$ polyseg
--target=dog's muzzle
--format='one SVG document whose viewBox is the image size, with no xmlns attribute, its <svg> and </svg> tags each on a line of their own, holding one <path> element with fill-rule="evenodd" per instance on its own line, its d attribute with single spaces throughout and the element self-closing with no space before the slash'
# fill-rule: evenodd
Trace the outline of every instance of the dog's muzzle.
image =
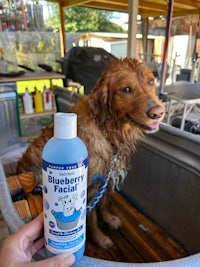
<svg viewBox="0 0 200 267">
<path fill-rule="evenodd" d="M 137 126 L 147 132 L 153 132 L 157 131 L 160 123 L 158 120 L 156 120 L 151 123 L 150 123 L 147 125 L 144 124 L 139 122 L 133 118 L 128 114 L 126 114 L 126 117 Z"/>
</svg>

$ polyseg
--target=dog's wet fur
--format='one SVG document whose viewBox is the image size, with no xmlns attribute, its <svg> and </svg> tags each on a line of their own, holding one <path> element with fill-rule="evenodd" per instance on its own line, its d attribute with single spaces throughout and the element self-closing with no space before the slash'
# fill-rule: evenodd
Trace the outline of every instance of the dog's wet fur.
<svg viewBox="0 0 200 267">
<path fill-rule="evenodd" d="M 107 197 L 119 182 L 123 180 L 128 170 L 131 153 L 133 152 L 137 141 L 146 133 L 155 133 L 159 128 L 159 123 L 163 119 L 165 111 L 162 101 L 157 96 L 154 77 L 149 68 L 135 59 L 127 58 L 123 59 L 115 59 L 107 66 L 93 88 L 89 95 L 81 97 L 79 101 L 67 112 L 72 112 L 78 114 L 78 136 L 83 140 L 87 147 L 89 157 L 88 180 L 88 203 L 96 194 L 96 188 L 94 187 L 93 176 L 99 174 L 106 178 L 112 165 L 111 175 L 106 193 L 98 205 L 87 216 L 87 229 L 94 242 L 95 242 L 101 247 L 107 249 L 113 244 L 109 236 L 105 235 L 99 226 L 97 215 L 97 210 L 99 211 L 104 222 L 112 228 L 116 229 L 121 226 L 120 218 L 110 213 L 107 207 Z M 42 163 L 41 156 L 42 150 L 45 144 L 53 135 L 53 124 L 43 129 L 40 135 L 33 140 L 19 161 L 17 171 L 20 173 L 28 171 L 33 171 L 36 176 L 38 184 L 42 181 Z M 117 160 L 113 161 L 114 156 L 117 155 Z"/>
</svg>

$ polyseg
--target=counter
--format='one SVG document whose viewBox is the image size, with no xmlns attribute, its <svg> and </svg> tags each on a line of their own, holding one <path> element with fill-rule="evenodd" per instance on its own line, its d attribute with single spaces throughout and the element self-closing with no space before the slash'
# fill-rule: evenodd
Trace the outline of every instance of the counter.
<svg viewBox="0 0 200 267">
<path fill-rule="evenodd" d="M 60 73 L 52 72 L 28 72 L 24 74 L 17 77 L 0 77 L 0 83 L 16 82 L 19 81 L 35 80 L 50 79 L 50 80 L 55 79 L 64 79 L 65 77 L 65 75 Z"/>
</svg>

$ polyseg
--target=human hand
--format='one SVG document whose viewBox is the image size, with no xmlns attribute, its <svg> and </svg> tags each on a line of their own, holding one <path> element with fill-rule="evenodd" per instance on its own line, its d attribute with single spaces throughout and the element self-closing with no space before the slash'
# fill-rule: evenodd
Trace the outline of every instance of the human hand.
<svg viewBox="0 0 200 267">
<path fill-rule="evenodd" d="M 40 249 L 44 246 L 43 227 L 43 214 L 40 214 L 39 216 L 29 223 L 23 226 L 19 231 L 5 239 L 2 249 L 0 253 L 0 267 L 45 267 L 68 267 L 72 265 L 75 260 L 75 255 L 67 253 L 57 255 L 51 258 L 35 262 L 31 262 L 32 256 Z"/>
</svg>

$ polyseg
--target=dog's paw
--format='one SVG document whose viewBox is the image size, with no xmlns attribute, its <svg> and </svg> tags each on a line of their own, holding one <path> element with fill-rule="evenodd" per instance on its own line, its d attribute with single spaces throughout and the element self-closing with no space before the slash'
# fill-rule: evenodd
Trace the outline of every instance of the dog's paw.
<svg viewBox="0 0 200 267">
<path fill-rule="evenodd" d="M 97 241 L 99 246 L 104 249 L 108 249 L 113 246 L 113 242 L 112 241 L 108 236 L 104 235 L 102 235 L 101 238 L 97 239 L 99 240 Z"/>
<path fill-rule="evenodd" d="M 121 220 L 116 216 L 112 215 L 111 215 L 107 221 L 108 225 L 113 229 L 117 229 L 122 226 Z"/>
</svg>

